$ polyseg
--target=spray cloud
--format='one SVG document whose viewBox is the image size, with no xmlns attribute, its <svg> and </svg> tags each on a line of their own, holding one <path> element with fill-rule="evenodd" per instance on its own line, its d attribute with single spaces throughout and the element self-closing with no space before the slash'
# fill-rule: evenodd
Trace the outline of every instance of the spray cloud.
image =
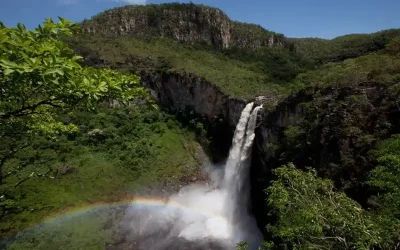
<svg viewBox="0 0 400 250">
<path fill-rule="evenodd" d="M 136 243 L 136 248 L 140 250 L 150 249 L 154 250 L 175 249 L 217 249 L 226 250 L 235 249 L 236 243 L 245 240 L 249 243 L 249 250 L 258 249 L 262 238 L 254 219 L 247 211 L 250 190 L 249 181 L 249 168 L 251 157 L 251 152 L 259 107 L 253 109 L 254 103 L 250 103 L 245 106 L 237 125 L 228 158 L 225 165 L 223 174 L 218 174 L 219 168 L 210 168 L 211 185 L 201 184 L 194 184 L 184 187 L 177 193 L 169 197 L 165 207 L 161 208 L 147 207 L 138 208 L 134 206 L 128 208 L 124 226 L 129 233 L 125 236 Z"/>
</svg>

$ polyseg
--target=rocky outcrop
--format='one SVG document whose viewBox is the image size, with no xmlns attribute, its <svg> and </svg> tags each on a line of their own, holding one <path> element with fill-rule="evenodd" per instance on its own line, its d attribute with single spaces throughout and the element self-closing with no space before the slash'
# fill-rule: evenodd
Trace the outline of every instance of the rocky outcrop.
<svg viewBox="0 0 400 250">
<path fill-rule="evenodd" d="M 285 42 L 285 38 L 283 35 L 268 31 L 258 25 L 235 22 L 231 21 L 227 15 L 219 9 L 202 5 L 173 3 L 169 4 L 138 6 L 127 6 L 106 11 L 92 18 L 83 22 L 83 30 L 88 33 L 111 37 L 120 36 L 132 36 L 145 38 L 150 37 L 160 37 L 171 38 L 180 41 L 193 44 L 201 44 L 211 46 L 217 49 L 242 48 L 258 49 L 264 47 L 284 46 Z"/>
<path fill-rule="evenodd" d="M 149 89 L 151 94 L 158 104 L 168 109 L 173 112 L 179 112 L 184 111 L 193 112 L 205 118 L 206 122 L 213 123 L 223 119 L 232 130 L 238 121 L 242 110 L 247 102 L 244 99 L 232 98 L 220 91 L 218 87 L 199 76 L 193 73 L 179 72 L 161 72 L 160 74 L 146 75 L 142 75 L 142 82 L 145 87 Z"/>
<path fill-rule="evenodd" d="M 218 162 L 226 158 L 230 147 L 235 127 L 240 117 L 242 111 L 247 101 L 243 99 L 233 98 L 221 92 L 218 87 L 199 76 L 193 73 L 158 71 L 160 72 L 146 73 L 141 75 L 143 85 L 148 89 L 158 105 L 172 113 L 184 124 L 200 124 L 206 129 L 208 136 L 213 139 L 208 146 L 210 153 L 209 155 L 212 161 Z"/>
</svg>

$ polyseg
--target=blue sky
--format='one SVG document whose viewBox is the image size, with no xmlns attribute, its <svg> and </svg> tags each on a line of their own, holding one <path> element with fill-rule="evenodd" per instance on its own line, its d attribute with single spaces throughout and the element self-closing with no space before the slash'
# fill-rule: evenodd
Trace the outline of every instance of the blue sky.
<svg viewBox="0 0 400 250">
<path fill-rule="evenodd" d="M 206 4 L 222 9 L 234 20 L 260 24 L 267 29 L 282 33 L 289 37 L 310 37 L 333 38 L 337 36 L 352 33 L 369 33 L 390 28 L 400 28 L 400 0 L 193 0 L 193 2 Z M 18 22 L 22 22 L 29 28 L 33 28 L 43 21 L 45 17 L 54 17 L 61 16 L 73 21 L 80 21 L 107 9 L 128 4 L 146 4 L 178 1 L 142 0 L 0 0 L 0 21 L 9 26 L 15 26 Z"/>
</svg>

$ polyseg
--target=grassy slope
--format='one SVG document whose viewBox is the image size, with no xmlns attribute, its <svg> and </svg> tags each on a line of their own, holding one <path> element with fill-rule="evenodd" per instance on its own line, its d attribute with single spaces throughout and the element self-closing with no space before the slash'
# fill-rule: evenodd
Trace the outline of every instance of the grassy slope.
<svg viewBox="0 0 400 250">
<path fill-rule="evenodd" d="M 11 192 L 10 208 L 24 208 L 23 211 L 3 217 L 0 228 L 2 236 L 36 225 L 52 214 L 78 207 L 87 206 L 95 202 L 112 202 L 127 198 L 140 189 L 165 184 L 173 186 L 198 174 L 198 166 L 194 154 L 200 147 L 195 141 L 194 134 L 179 126 L 173 118 L 159 112 L 149 110 L 103 109 L 98 114 L 76 113 L 74 117 L 82 130 L 73 137 L 61 136 L 55 140 L 49 140 L 45 138 L 37 138 L 32 146 L 21 152 L 4 167 L 6 171 L 29 162 L 18 175 L 8 180 L 1 188 L 6 188 L 14 184 L 23 176 L 28 176 L 31 172 L 46 173 L 48 167 L 56 169 L 66 165 L 71 166 L 76 171 L 65 175 L 58 175 L 56 179 L 33 177 Z M 112 229 L 103 231 L 105 217 L 94 214 L 58 224 L 53 224 L 49 227 L 44 227 L 43 230 L 35 229 L 33 234 L 27 235 L 31 240 L 21 238 L 22 245 L 18 244 L 11 245 L 9 249 L 47 249 L 61 245 L 66 249 L 70 247 L 85 249 L 101 249 L 106 241 L 110 241 Z M 96 128 L 103 130 L 103 137 L 92 137 L 86 134 Z M 55 172 L 48 175 L 55 176 Z"/>
<path fill-rule="evenodd" d="M 308 74 L 315 75 L 315 72 L 321 72 L 321 76 L 315 78 L 315 81 L 326 81 L 327 77 L 335 75 L 341 75 L 354 72 L 358 73 L 363 72 L 374 76 L 365 79 L 374 79 L 383 71 L 389 74 L 396 70 L 397 64 L 393 54 L 386 53 L 385 49 L 399 32 L 395 30 L 389 30 L 369 35 L 348 35 L 331 40 L 315 39 L 301 39 L 293 40 L 297 47 L 298 53 L 303 55 L 303 58 L 285 49 L 265 49 L 257 51 L 241 50 L 235 50 L 217 51 L 204 47 L 186 44 L 169 39 L 154 38 L 147 40 L 143 40 L 132 37 L 126 37 L 108 38 L 84 36 L 76 37 L 69 40 L 72 47 L 80 47 L 96 53 L 103 59 L 111 64 L 124 63 L 126 58 L 130 55 L 140 56 L 146 60 L 151 60 L 158 67 L 169 70 L 184 70 L 197 73 L 220 87 L 222 91 L 233 96 L 246 98 L 260 95 L 281 94 L 288 94 L 299 88 L 307 86 L 307 82 L 299 85 L 298 79 Z M 340 73 L 339 66 L 348 71 Z M 320 65 L 316 69 L 314 62 Z M 335 84 L 335 81 L 324 85 Z M 332 61 L 337 63 L 328 63 Z"/>
<path fill-rule="evenodd" d="M 252 97 L 256 95 L 279 93 L 284 90 L 280 85 L 274 84 L 275 80 L 269 75 L 264 72 L 262 63 L 258 61 L 243 61 L 238 59 L 234 59 L 218 51 L 198 47 L 185 44 L 169 39 L 160 39 L 142 40 L 131 37 L 119 37 L 115 39 L 111 39 L 96 37 L 81 36 L 68 40 L 72 47 L 76 47 L 78 45 L 99 54 L 101 58 L 111 63 L 123 63 L 126 57 L 131 54 L 149 58 L 156 63 L 162 58 L 167 62 L 170 70 L 184 70 L 196 73 L 219 86 L 221 90 L 233 96 L 242 97 Z"/>
<path fill-rule="evenodd" d="M 330 40 L 317 38 L 292 38 L 287 39 L 294 44 L 294 50 L 301 55 L 316 61 L 317 63 L 321 64 L 329 62 L 336 62 L 351 58 L 354 58 L 384 49 L 387 44 L 394 38 L 400 35 L 400 29 L 390 29 L 374 33 L 368 34 L 351 34 L 340 36 Z"/>
<path fill-rule="evenodd" d="M 379 51 L 352 59 L 348 59 L 341 62 L 325 64 L 317 69 L 300 74 L 296 78 L 293 82 L 296 85 L 320 87 L 341 86 L 353 86 L 368 82 L 375 82 L 381 84 L 390 85 L 400 81 L 400 54 L 391 54 L 384 51 Z"/>
</svg>

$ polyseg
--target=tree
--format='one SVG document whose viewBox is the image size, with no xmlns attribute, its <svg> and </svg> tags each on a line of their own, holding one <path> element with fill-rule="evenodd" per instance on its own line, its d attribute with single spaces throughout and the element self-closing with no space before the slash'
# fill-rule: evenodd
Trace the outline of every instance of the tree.
<svg viewBox="0 0 400 250">
<path fill-rule="evenodd" d="M 389 139 L 379 142 L 376 149 L 371 152 L 377 160 L 378 166 L 369 173 L 369 178 L 367 182 L 371 187 L 375 189 L 376 193 L 370 200 L 373 207 L 373 212 L 381 226 L 385 231 L 385 241 L 388 246 L 397 244 L 397 246 L 400 246 L 400 135 L 394 135 Z"/>
<path fill-rule="evenodd" d="M 279 242 L 278 249 L 370 249 L 371 247 L 379 245 L 381 241 L 380 232 L 367 212 L 360 208 L 361 206 L 341 192 L 335 192 L 332 182 L 328 180 L 317 178 L 315 170 L 304 172 L 295 168 L 293 164 L 289 164 L 279 168 L 274 171 L 277 178 L 266 191 L 268 194 L 268 203 L 270 214 L 277 220 L 274 224 L 267 227 L 268 231 L 272 234 L 274 241 Z"/>
<path fill-rule="evenodd" d="M 51 19 L 47 19 L 34 30 L 27 30 L 24 25 L 18 24 L 18 28 L 9 28 L 0 23 L 0 142 L 0 184 L 7 175 L 3 175 L 2 168 L 6 160 L 10 158 L 20 149 L 29 144 L 30 139 L 39 134 L 51 136 L 61 132 L 72 132 L 77 129 L 75 125 L 57 118 L 58 112 L 71 110 L 77 107 L 88 109 L 94 109 L 99 102 L 106 100 L 115 100 L 124 105 L 137 98 L 147 98 L 147 91 L 139 85 L 139 77 L 132 75 L 126 75 L 107 69 L 84 68 L 79 63 L 82 58 L 78 56 L 60 38 L 64 36 L 71 36 L 77 29 L 77 25 L 60 17 L 57 24 Z M 0 194 L 1 199 L 4 199 L 6 194 Z"/>
<path fill-rule="evenodd" d="M 394 55 L 398 55 L 400 52 L 400 36 L 394 38 L 386 45 L 386 49 L 390 54 Z"/>
</svg>

